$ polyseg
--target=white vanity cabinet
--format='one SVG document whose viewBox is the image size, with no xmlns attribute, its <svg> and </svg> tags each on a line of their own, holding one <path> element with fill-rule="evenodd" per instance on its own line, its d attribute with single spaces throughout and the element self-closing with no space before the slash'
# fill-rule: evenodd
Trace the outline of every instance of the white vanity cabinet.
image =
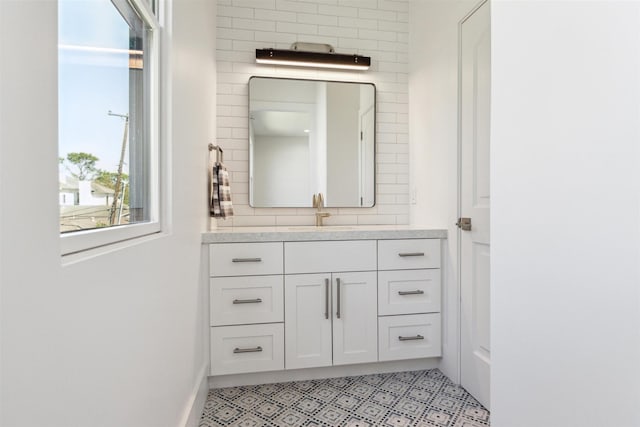
<svg viewBox="0 0 640 427">
<path fill-rule="evenodd" d="M 377 361 L 377 278 L 376 274 L 377 258 L 377 248 L 375 240 L 357 240 L 355 241 L 285 242 L 285 368 L 289 369 L 372 362 Z"/>
<path fill-rule="evenodd" d="M 286 275 L 285 280 L 285 291 L 284 298 L 286 302 L 285 317 L 287 324 L 285 328 L 285 353 L 287 369 L 327 366 L 332 366 L 332 318 L 333 314 L 331 310 L 331 274 L 300 274 L 298 275 Z"/>
<path fill-rule="evenodd" d="M 360 232 L 331 233 L 323 231 L 313 233 L 308 240 L 297 234 L 269 234 L 269 241 L 213 242 L 209 246 L 210 320 L 211 376 L 271 371 L 284 372 L 288 370 L 435 357 L 441 356 L 440 329 L 441 294 L 440 271 L 440 238 L 415 238 L 413 232 L 405 232 L 401 238 L 390 238 L 394 232 L 377 233 L 377 237 L 368 238 Z"/>
<path fill-rule="evenodd" d="M 332 296 L 334 317 L 333 318 L 333 365 L 339 365 L 372 362 L 378 361 L 377 347 L 376 302 L 377 279 L 375 270 L 370 272 L 357 272 L 332 274 L 333 279 Z"/>
<path fill-rule="evenodd" d="M 440 241 L 435 239 L 404 239 L 400 240 L 383 240 L 378 242 L 378 304 L 379 360 L 384 361 L 441 356 L 441 314 Z"/>
<path fill-rule="evenodd" d="M 377 348 L 376 271 L 317 274 L 301 274 L 285 275 L 285 368 L 291 369 L 372 362 L 377 361 Z"/>
<path fill-rule="evenodd" d="M 267 243 L 229 243 L 211 244 L 209 250 L 210 292 L 210 341 L 211 375 L 217 375 L 278 370 L 284 369 L 283 257 L 283 242 L 269 242 Z"/>
</svg>

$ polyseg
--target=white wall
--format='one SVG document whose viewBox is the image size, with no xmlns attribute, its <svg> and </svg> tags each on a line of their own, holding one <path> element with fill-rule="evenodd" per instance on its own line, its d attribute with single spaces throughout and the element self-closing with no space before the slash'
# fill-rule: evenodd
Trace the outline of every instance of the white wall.
<svg viewBox="0 0 640 427">
<path fill-rule="evenodd" d="M 204 324 L 207 317 L 205 288 L 200 273 L 201 254 L 200 233 L 206 228 L 206 144 L 210 141 L 215 121 L 215 29 L 210 24 L 215 14 L 215 4 L 208 1 L 174 1 L 170 67 L 173 95 L 165 99 L 165 107 L 173 112 L 168 119 L 169 156 L 162 174 L 169 187 L 167 198 L 170 224 L 165 235 L 67 263 L 61 259 L 58 229 L 57 100 L 57 13 L 54 1 L 0 1 L 0 198 L 2 205 L 0 223 L 1 283 L 1 425 L 9 427 L 44 425 L 55 427 L 83 426 L 100 427 L 182 427 L 187 420 L 194 425 L 189 413 L 207 366 Z M 6 207 L 5 200 L 21 201 Z"/>
<path fill-rule="evenodd" d="M 492 148 L 491 152 L 492 218 L 492 427 L 640 426 L 640 258 L 640 154 L 640 4 L 636 2 L 578 2 L 494 1 L 492 7 Z"/>
<path fill-rule="evenodd" d="M 411 190 L 415 197 L 410 206 L 410 224 L 448 229 L 449 238 L 443 242 L 443 330 L 443 357 L 441 370 L 455 381 L 459 381 L 458 362 L 458 313 L 456 309 L 459 301 L 457 266 L 457 230 L 454 225 L 457 214 L 457 96 L 458 70 L 458 24 L 476 4 L 476 0 L 411 0 L 410 7 L 409 49 L 412 53 L 409 65 L 410 147 L 411 175 Z"/>
<path fill-rule="evenodd" d="M 254 140 L 254 155 L 257 159 L 253 165 L 254 187 L 254 193 L 253 200 L 255 205 L 262 206 L 275 206 L 279 204 L 303 206 L 311 204 L 311 179 L 309 171 L 309 164 L 310 146 L 308 136 L 274 136 L 255 135 Z"/>
<path fill-rule="evenodd" d="M 79 205 L 104 206 L 108 206 L 108 195 L 103 194 L 98 197 L 96 197 L 92 191 L 92 185 L 91 181 L 78 181 L 79 197 Z"/>
<path fill-rule="evenodd" d="M 327 161 L 327 188 L 324 194 L 326 205 L 351 207 L 359 206 L 359 186 L 360 180 L 359 167 L 359 127 L 360 87 L 352 85 L 340 86 L 329 84 L 327 88 L 327 145 L 326 149 Z"/>
<path fill-rule="evenodd" d="M 218 142 L 225 150 L 225 163 L 231 173 L 230 180 L 234 210 L 234 218 L 212 222 L 212 226 L 234 226 L 313 225 L 315 219 L 312 208 L 272 209 L 253 209 L 248 206 L 248 168 L 247 81 L 253 75 L 316 79 L 373 82 L 377 87 L 378 180 L 376 206 L 372 208 L 351 208 L 327 209 L 333 215 L 324 222 L 328 224 L 408 224 L 408 97 L 407 93 L 408 33 L 408 0 L 336 0 L 326 1 L 282 0 L 218 0 L 218 31 L 217 50 L 218 68 Z M 294 41 L 331 43 L 339 53 L 356 53 L 372 57 L 372 69 L 365 72 L 336 71 L 255 65 L 255 49 L 268 47 L 289 48 Z"/>
</svg>

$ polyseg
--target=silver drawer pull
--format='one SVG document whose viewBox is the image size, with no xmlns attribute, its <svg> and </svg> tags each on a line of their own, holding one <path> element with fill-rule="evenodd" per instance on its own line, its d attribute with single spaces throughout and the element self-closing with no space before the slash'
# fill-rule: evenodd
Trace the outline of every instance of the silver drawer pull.
<svg viewBox="0 0 640 427">
<path fill-rule="evenodd" d="M 325 277 L 325 309 L 324 316 L 325 314 L 325 319 L 329 319 L 329 285 L 329 279 Z"/>
<path fill-rule="evenodd" d="M 262 262 L 262 259 L 260 258 L 233 258 L 232 261 L 234 263 L 253 262 Z"/>
<path fill-rule="evenodd" d="M 424 336 L 418 335 L 414 336 L 412 336 L 406 337 L 400 336 L 398 337 L 399 341 L 404 341 L 419 340 L 423 340 L 424 338 Z"/>
<path fill-rule="evenodd" d="M 237 299 L 233 300 L 233 304 L 244 304 L 259 303 L 263 302 L 261 298 L 256 298 L 254 299 Z"/>
<path fill-rule="evenodd" d="M 339 320 L 341 316 L 340 309 L 341 311 L 341 282 L 340 278 L 336 278 L 337 288 L 337 305 L 336 316 Z"/>
<path fill-rule="evenodd" d="M 234 354 L 246 353 L 261 352 L 263 351 L 262 347 L 260 346 L 253 348 L 235 348 L 233 351 Z"/>
<path fill-rule="evenodd" d="M 423 252 L 413 252 L 409 253 L 399 253 L 398 255 L 401 257 L 414 257 L 425 256 L 425 253 Z"/>
<path fill-rule="evenodd" d="M 405 295 L 419 295 L 424 294 L 424 291 L 422 290 L 416 290 L 414 291 L 398 291 L 398 295 L 404 296 Z"/>
</svg>

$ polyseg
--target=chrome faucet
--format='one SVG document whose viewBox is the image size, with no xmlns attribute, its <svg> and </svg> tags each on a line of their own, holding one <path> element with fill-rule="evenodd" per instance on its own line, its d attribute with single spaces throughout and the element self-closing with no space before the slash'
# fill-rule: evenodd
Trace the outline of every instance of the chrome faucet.
<svg viewBox="0 0 640 427">
<path fill-rule="evenodd" d="M 317 194 L 318 195 L 314 194 L 312 200 L 314 208 L 317 208 L 317 212 L 315 214 L 316 219 L 315 224 L 317 226 L 323 226 L 323 218 L 326 218 L 332 215 L 328 212 L 323 212 L 322 209 L 324 206 L 324 198 L 321 192 Z"/>
</svg>

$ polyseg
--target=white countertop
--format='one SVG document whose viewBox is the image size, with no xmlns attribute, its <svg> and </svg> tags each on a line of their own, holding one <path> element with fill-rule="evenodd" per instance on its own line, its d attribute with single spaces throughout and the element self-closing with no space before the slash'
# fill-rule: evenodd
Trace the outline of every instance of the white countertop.
<svg viewBox="0 0 640 427">
<path fill-rule="evenodd" d="M 356 240 L 426 238 L 443 239 L 447 238 L 447 230 L 424 227 L 403 225 L 374 225 L 368 226 L 362 225 L 344 226 L 289 226 L 267 227 L 223 227 L 213 231 L 203 233 L 202 240 L 203 244 L 226 242 L 296 241 L 335 240 Z"/>
</svg>

